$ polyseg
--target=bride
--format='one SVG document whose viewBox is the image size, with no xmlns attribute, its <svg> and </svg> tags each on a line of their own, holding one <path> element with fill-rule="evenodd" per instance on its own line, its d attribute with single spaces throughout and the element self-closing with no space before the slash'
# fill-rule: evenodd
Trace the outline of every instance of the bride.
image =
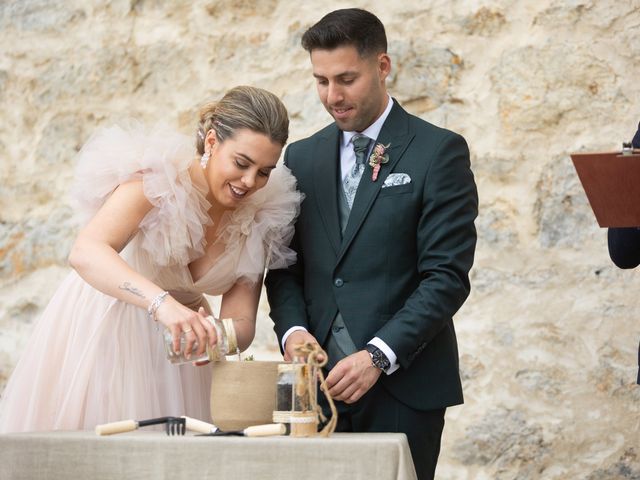
<svg viewBox="0 0 640 480">
<path fill-rule="evenodd" d="M 73 268 L 46 307 L 0 400 L 0 432 L 90 429 L 97 424 L 129 418 L 140 419 L 171 415 L 183 415 L 208 420 L 211 366 L 173 365 L 167 360 L 162 335 L 164 328 L 171 333 L 174 351 L 179 351 L 181 333 L 186 337 L 186 353 L 198 341 L 198 354 L 217 341 L 214 327 L 205 318 L 211 311 L 202 294 L 222 295 L 220 317 L 233 318 L 240 349 L 246 349 L 253 339 L 264 269 L 285 267 L 295 261 L 295 253 L 287 247 L 301 200 L 294 178 L 284 166 L 275 167 L 288 136 L 288 117 L 285 107 L 275 95 L 259 88 L 241 86 L 228 91 L 220 101 L 202 106 L 194 149 L 190 139 L 161 126 L 147 131 L 140 126 L 113 127 L 96 132 L 79 153 L 74 194 L 85 221 L 68 259 Z"/>
</svg>

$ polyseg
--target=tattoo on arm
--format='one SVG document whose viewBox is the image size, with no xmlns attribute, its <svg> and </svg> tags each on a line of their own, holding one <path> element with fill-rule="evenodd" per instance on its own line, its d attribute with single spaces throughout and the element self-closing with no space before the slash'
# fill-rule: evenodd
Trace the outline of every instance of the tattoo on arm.
<svg viewBox="0 0 640 480">
<path fill-rule="evenodd" d="M 117 288 L 124 290 L 125 290 L 141 298 L 146 298 L 144 294 L 138 289 L 130 284 L 130 282 L 125 282 Z"/>
</svg>

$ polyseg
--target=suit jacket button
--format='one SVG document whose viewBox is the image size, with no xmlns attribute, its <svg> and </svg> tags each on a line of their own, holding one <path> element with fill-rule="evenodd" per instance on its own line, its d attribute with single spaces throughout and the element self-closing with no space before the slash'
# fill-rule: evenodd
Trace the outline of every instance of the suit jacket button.
<svg viewBox="0 0 640 480">
<path fill-rule="evenodd" d="M 342 287 L 344 283 L 344 281 L 340 278 L 336 278 L 334 281 L 334 285 L 337 287 Z"/>
</svg>

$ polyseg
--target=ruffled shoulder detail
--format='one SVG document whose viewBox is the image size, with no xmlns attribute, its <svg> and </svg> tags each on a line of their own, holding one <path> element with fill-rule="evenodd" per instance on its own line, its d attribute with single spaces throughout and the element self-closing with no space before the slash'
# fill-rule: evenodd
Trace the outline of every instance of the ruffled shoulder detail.
<svg viewBox="0 0 640 480">
<path fill-rule="evenodd" d="M 296 189 L 296 179 L 285 165 L 279 165 L 271 174 L 267 184 L 248 198 L 244 204 L 232 212 L 222 237 L 229 249 L 236 245 L 242 245 L 236 271 L 236 277 L 245 279 L 252 283 L 261 280 L 266 268 L 277 269 L 286 267 L 296 262 L 296 252 L 288 247 L 294 233 L 294 223 L 300 211 L 300 204 L 305 196 Z"/>
<path fill-rule="evenodd" d="M 85 224 L 98 210 L 119 184 L 132 180 L 142 178 L 145 196 L 154 207 L 140 223 L 141 245 L 159 265 L 186 264 L 204 253 L 204 242 L 205 226 L 212 222 L 207 214 L 209 205 L 203 194 L 192 182 L 189 173 L 195 150 L 191 139 L 163 125 L 148 128 L 136 122 L 129 122 L 124 126 L 114 126 L 98 130 L 87 142 L 78 154 L 75 181 L 72 194 L 76 201 L 79 220 Z"/>
</svg>

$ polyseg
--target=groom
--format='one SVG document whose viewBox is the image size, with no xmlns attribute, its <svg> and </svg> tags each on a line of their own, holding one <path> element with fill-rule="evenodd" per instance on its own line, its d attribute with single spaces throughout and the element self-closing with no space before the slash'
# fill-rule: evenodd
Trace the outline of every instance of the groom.
<svg viewBox="0 0 640 480">
<path fill-rule="evenodd" d="M 359 8 L 331 11 L 302 36 L 302 45 L 309 52 L 320 100 L 335 121 L 309 138 L 291 144 L 284 156 L 305 196 L 291 247 L 298 252 L 298 263 L 288 269 L 269 271 L 266 282 L 271 314 L 287 360 L 292 358 L 294 345 L 307 341 L 318 342 L 329 355 L 327 383 L 333 398 L 339 400 L 339 431 L 374 432 L 404 432 L 407 436 L 419 479 L 434 478 L 446 408 L 463 402 L 458 366 L 458 353 L 452 317 L 470 294 L 468 272 L 472 265 L 476 241 L 477 192 L 470 167 L 468 146 L 461 136 L 437 127 L 407 113 L 386 91 L 385 80 L 391 69 L 384 26 L 376 16 Z"/>
</svg>

